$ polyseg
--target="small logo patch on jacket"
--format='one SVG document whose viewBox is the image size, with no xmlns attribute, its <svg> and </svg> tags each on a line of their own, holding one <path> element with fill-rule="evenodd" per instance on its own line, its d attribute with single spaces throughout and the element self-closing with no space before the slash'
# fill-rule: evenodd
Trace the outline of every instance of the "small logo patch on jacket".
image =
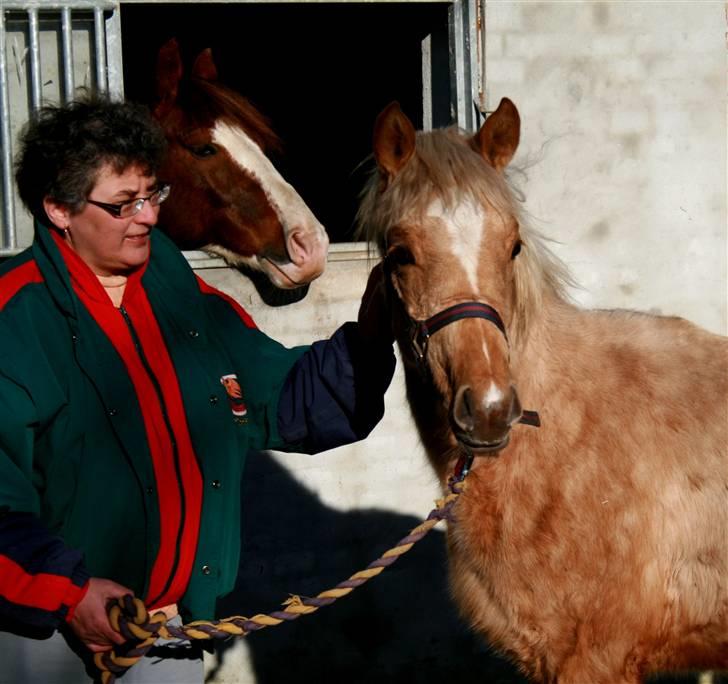
<svg viewBox="0 0 728 684">
<path fill-rule="evenodd" d="M 235 421 L 242 423 L 246 422 L 247 408 L 243 399 L 243 393 L 238 380 L 236 374 L 228 374 L 221 377 L 220 381 L 226 391 L 233 416 Z"/>
</svg>

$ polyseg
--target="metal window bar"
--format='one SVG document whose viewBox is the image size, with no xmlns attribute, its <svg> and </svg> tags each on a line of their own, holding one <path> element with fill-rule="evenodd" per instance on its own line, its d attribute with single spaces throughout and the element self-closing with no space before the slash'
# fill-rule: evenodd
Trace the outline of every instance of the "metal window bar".
<svg viewBox="0 0 728 684">
<path fill-rule="evenodd" d="M 475 131 L 483 121 L 483 79 L 481 54 L 484 37 L 483 14 L 484 0 L 454 0 L 449 9 L 450 55 L 450 72 L 453 77 L 451 83 L 451 115 L 454 122 L 460 127 L 469 131 Z"/>
<path fill-rule="evenodd" d="M 120 30 L 119 0 L 3 0 L 0 7 L 0 123 L 0 198 L 2 205 L 0 232 L 0 258 L 14 254 L 30 244 L 33 232 L 29 217 L 20 208 L 14 185 L 13 160 L 17 134 L 25 122 L 46 103 L 72 100 L 81 81 L 91 90 L 110 93 L 115 97 L 123 94 Z M 7 36 L 12 32 L 12 42 Z"/>
</svg>

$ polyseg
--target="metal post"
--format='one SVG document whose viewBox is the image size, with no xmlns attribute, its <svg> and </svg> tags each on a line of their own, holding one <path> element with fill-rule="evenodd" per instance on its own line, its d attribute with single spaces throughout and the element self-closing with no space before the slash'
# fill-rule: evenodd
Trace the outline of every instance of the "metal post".
<svg viewBox="0 0 728 684">
<path fill-rule="evenodd" d="M 68 6 L 61 9 L 61 25 L 64 87 L 64 101 L 69 102 L 73 99 L 75 90 L 74 79 L 73 52 L 72 20 L 71 15 L 71 10 Z"/>
<path fill-rule="evenodd" d="M 42 93 L 41 83 L 40 62 L 39 28 L 38 21 L 38 11 L 36 7 L 28 9 L 29 31 L 29 46 L 31 89 L 31 108 L 34 113 L 41 107 Z"/>
<path fill-rule="evenodd" d="M 5 10 L 0 7 L 0 141 L 2 148 L 2 187 L 3 191 L 2 214 L 3 221 L 1 234 L 0 249 L 15 249 L 16 241 L 13 182 L 10 131 L 9 95 L 7 77 Z"/>
<path fill-rule="evenodd" d="M 108 91 L 105 34 L 104 17 L 104 10 L 99 6 L 94 9 L 94 43 L 96 74 L 96 87 L 100 93 L 104 93 Z"/>
</svg>

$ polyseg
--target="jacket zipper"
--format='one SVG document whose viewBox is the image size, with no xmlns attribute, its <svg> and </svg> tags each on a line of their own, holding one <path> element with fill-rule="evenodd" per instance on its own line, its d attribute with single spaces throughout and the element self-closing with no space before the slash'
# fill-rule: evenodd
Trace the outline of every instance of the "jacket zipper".
<svg viewBox="0 0 728 684">
<path fill-rule="evenodd" d="M 172 569 L 164 587 L 158 596 L 148 601 L 149 606 L 155 604 L 169 589 L 178 569 L 181 550 L 181 539 L 185 524 L 186 510 L 186 503 L 177 444 L 168 414 L 159 382 L 154 374 L 141 345 L 139 338 L 129 315 L 122 305 L 119 310 L 130 332 L 135 347 L 143 366 L 151 380 L 157 396 L 173 450 L 173 459 L 180 497 L 180 520 L 175 547 L 175 554 Z"/>
</svg>

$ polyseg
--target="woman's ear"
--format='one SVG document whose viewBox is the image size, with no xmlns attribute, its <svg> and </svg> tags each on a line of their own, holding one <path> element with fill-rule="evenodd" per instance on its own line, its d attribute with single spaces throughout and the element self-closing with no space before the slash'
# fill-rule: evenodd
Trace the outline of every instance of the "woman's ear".
<svg viewBox="0 0 728 684">
<path fill-rule="evenodd" d="M 70 225 L 70 218 L 71 212 L 67 206 L 59 203 L 49 197 L 45 197 L 43 200 L 43 207 L 49 219 L 53 224 L 56 227 L 62 230 L 68 229 Z"/>
</svg>

